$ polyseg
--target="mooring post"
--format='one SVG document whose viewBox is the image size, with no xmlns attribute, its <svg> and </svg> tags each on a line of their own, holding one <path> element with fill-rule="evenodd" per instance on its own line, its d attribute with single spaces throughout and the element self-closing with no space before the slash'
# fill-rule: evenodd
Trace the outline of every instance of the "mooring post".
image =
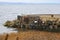
<svg viewBox="0 0 60 40">
<path fill-rule="evenodd" d="M 17 37 L 16 40 L 19 40 L 19 37 Z"/>
<path fill-rule="evenodd" d="M 7 33 L 5 40 L 8 40 L 8 36 L 9 36 Z"/>
</svg>

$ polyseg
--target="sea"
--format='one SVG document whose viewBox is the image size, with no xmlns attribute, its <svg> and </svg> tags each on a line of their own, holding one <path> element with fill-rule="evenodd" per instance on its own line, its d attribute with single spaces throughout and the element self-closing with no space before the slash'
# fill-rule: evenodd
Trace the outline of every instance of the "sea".
<svg viewBox="0 0 60 40">
<path fill-rule="evenodd" d="M 0 34 L 7 33 L 16 32 L 18 31 L 14 31 L 13 32 L 14 28 L 8 28 L 4 26 L 4 23 L 8 20 L 13 20 L 17 18 L 17 15 L 26 15 L 30 14 L 28 15 L 33 14 L 60 14 L 60 4 L 2 4 L 4 5 L 0 4 Z"/>
</svg>

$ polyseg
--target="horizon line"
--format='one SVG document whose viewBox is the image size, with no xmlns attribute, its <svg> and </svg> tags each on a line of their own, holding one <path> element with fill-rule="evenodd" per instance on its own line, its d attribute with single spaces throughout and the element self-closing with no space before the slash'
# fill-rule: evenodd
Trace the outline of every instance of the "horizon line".
<svg viewBox="0 0 60 40">
<path fill-rule="evenodd" d="M 25 3 L 36 4 L 45 4 L 43 3 L 47 4 L 60 4 L 60 3 L 51 3 L 45 2 L 47 3 L 43 2 L 45 3 L 42 2 L 42 3 L 32 2 L 34 3 L 26 2 L 0 2 L 1 3 Z"/>
</svg>

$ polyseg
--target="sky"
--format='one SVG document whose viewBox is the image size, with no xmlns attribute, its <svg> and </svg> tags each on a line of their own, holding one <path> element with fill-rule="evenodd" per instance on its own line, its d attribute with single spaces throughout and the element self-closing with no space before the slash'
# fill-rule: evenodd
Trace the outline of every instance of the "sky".
<svg viewBox="0 0 60 40">
<path fill-rule="evenodd" d="M 29 3 L 60 3 L 60 0 L 0 0 L 0 2 L 18 2 Z"/>
</svg>

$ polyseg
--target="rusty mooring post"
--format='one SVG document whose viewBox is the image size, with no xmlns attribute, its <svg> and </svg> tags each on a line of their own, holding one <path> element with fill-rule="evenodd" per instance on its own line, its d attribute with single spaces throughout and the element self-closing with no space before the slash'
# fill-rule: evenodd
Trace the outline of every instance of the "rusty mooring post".
<svg viewBox="0 0 60 40">
<path fill-rule="evenodd" d="M 19 40 L 19 37 L 17 37 L 16 40 Z"/>
<path fill-rule="evenodd" d="M 9 36 L 7 33 L 5 40 L 8 40 L 8 36 Z"/>
</svg>

